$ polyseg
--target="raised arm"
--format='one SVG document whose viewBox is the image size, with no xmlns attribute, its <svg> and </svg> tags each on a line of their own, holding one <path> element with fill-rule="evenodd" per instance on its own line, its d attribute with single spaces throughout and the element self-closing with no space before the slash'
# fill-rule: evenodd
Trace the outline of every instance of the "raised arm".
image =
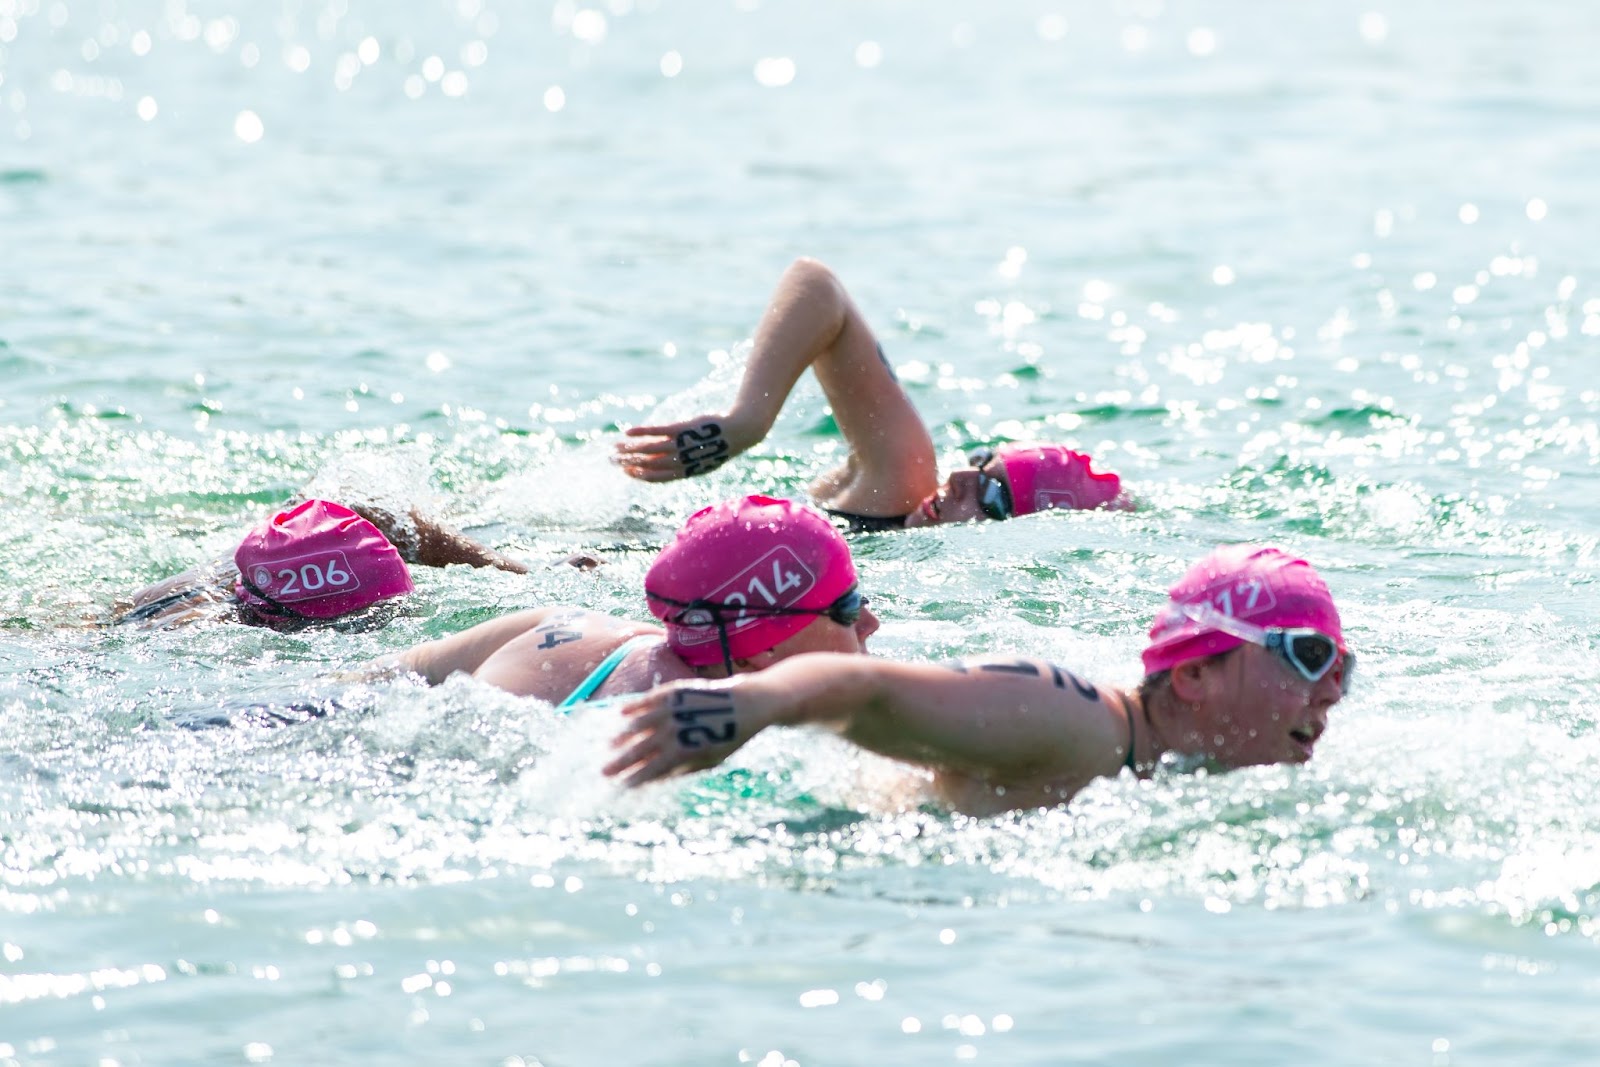
<svg viewBox="0 0 1600 1067">
<path fill-rule="evenodd" d="M 615 743 L 619 753 L 603 770 L 631 786 L 716 765 L 763 729 L 775 725 L 823 724 L 870 751 L 934 770 L 945 794 L 969 792 L 974 787 L 1025 790 L 1012 804 L 1042 795 L 1064 800 L 1095 777 L 1114 774 L 1128 756 L 1129 737 L 1125 705 L 1119 694 L 1102 692 L 1059 667 L 1037 660 L 974 660 L 950 666 L 904 664 L 847 655 L 813 654 L 794 657 L 763 671 L 726 681 L 681 683 L 659 688 L 621 707 L 628 724 Z"/>
<path fill-rule="evenodd" d="M 810 366 L 822 387 L 850 451 L 845 463 L 819 480 L 811 492 L 823 506 L 872 515 L 904 515 L 937 487 L 937 469 L 931 437 L 887 362 L 866 321 L 832 271 L 817 260 L 797 259 L 782 276 L 758 327 L 744 377 L 732 409 L 668 424 L 634 427 L 617 447 L 617 461 L 631 476 L 648 481 L 665 481 L 707 473 L 763 440 L 799 378 Z"/>
</svg>

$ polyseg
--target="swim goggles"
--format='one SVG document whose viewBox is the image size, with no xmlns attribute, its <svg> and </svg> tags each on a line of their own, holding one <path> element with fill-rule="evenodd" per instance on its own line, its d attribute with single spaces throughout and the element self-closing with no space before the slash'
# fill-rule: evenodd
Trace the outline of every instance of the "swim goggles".
<svg viewBox="0 0 1600 1067">
<path fill-rule="evenodd" d="M 728 639 L 728 627 L 744 618 L 758 617 L 808 615 L 826 617 L 841 626 L 853 627 L 870 601 L 860 593 L 857 585 L 853 585 L 823 608 L 749 605 L 735 602 L 721 602 L 702 599 L 682 601 L 646 590 L 647 597 L 683 609 L 663 621 L 678 625 L 693 626 L 716 625 L 725 666 L 733 674 L 733 661 Z"/>
<path fill-rule="evenodd" d="M 1010 490 L 1007 484 L 985 470 L 986 466 L 996 459 L 993 448 L 983 447 L 969 454 L 969 463 L 977 470 L 979 481 L 978 503 L 981 511 L 987 518 L 996 521 L 1008 520 L 1016 514 Z"/>
<path fill-rule="evenodd" d="M 1309 682 L 1317 683 L 1336 667 L 1342 668 L 1339 680 L 1341 695 L 1348 693 L 1355 670 L 1355 654 L 1347 651 L 1341 652 L 1338 642 L 1332 637 L 1310 627 L 1261 627 L 1226 614 L 1207 604 L 1176 605 L 1182 614 L 1208 628 L 1266 648 Z"/>
</svg>

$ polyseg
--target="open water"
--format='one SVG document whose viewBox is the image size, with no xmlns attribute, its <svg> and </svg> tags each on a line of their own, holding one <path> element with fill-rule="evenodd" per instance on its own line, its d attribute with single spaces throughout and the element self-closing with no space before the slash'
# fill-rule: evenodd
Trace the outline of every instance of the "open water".
<svg viewBox="0 0 1600 1067">
<path fill-rule="evenodd" d="M 1574 1065 L 1600 1060 L 1600 607 L 1595 606 L 1600 323 L 1600 7 L 1555 0 L 1265 3 L 1230 0 L 596 0 L 594 6 L 478 0 L 0 0 L 0 1062 L 30 1064 L 1027 1064 Z M 621 798 L 593 774 L 604 732 L 476 685 L 338 684 L 327 673 L 519 606 L 565 601 L 637 616 L 648 554 L 695 505 L 749 490 L 800 491 L 840 448 L 816 388 L 806 385 L 760 451 L 702 481 L 656 488 L 626 481 L 604 458 L 621 425 L 721 403 L 773 279 L 800 253 L 834 265 L 876 325 L 950 462 L 971 442 L 1033 436 L 1073 441 L 1123 473 L 1144 507 L 858 540 L 864 586 L 887 621 L 873 650 L 919 661 L 996 650 L 1043 654 L 1106 684 L 1134 682 L 1143 632 L 1166 584 L 1219 540 L 1274 540 L 1312 558 L 1340 598 L 1361 673 L 1309 767 L 1100 782 L 1067 808 L 978 820 L 873 805 L 877 765 L 809 733 L 764 737 L 729 772 Z M 225 625 L 146 634 L 82 628 L 113 596 L 229 549 L 245 527 L 303 485 L 415 503 L 538 565 L 531 575 L 432 571 L 386 628 L 287 635 Z M 243 722 L 258 705 L 335 709 L 302 726 L 268 729 Z M 556 563 L 579 547 L 609 559 L 592 575 Z"/>
</svg>

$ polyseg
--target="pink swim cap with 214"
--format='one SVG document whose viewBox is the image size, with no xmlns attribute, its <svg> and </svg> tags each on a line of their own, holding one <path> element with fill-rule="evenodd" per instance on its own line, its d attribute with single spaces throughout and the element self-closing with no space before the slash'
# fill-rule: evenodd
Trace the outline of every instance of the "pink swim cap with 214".
<svg viewBox="0 0 1600 1067">
<path fill-rule="evenodd" d="M 817 621 L 818 613 L 770 614 L 763 611 L 794 609 L 821 612 L 857 582 L 848 544 L 825 516 L 812 507 L 789 500 L 754 495 L 708 507 L 692 515 L 650 568 L 644 581 L 649 610 L 666 624 L 669 645 L 688 665 L 701 666 L 722 662 L 724 654 L 716 614 L 723 618 L 730 657 L 745 659 L 768 650 Z M 697 601 L 721 606 L 716 613 Z"/>
</svg>

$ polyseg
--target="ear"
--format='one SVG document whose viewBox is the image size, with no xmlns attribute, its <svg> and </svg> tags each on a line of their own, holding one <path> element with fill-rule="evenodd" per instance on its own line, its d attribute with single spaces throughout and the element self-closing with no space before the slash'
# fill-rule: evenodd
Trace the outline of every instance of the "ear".
<svg viewBox="0 0 1600 1067">
<path fill-rule="evenodd" d="M 1174 695 L 1181 704 L 1190 705 L 1201 703 L 1205 697 L 1206 685 L 1205 672 L 1211 664 L 1208 660 L 1198 658 L 1184 661 L 1171 668 L 1170 675 L 1171 687 Z"/>
</svg>

